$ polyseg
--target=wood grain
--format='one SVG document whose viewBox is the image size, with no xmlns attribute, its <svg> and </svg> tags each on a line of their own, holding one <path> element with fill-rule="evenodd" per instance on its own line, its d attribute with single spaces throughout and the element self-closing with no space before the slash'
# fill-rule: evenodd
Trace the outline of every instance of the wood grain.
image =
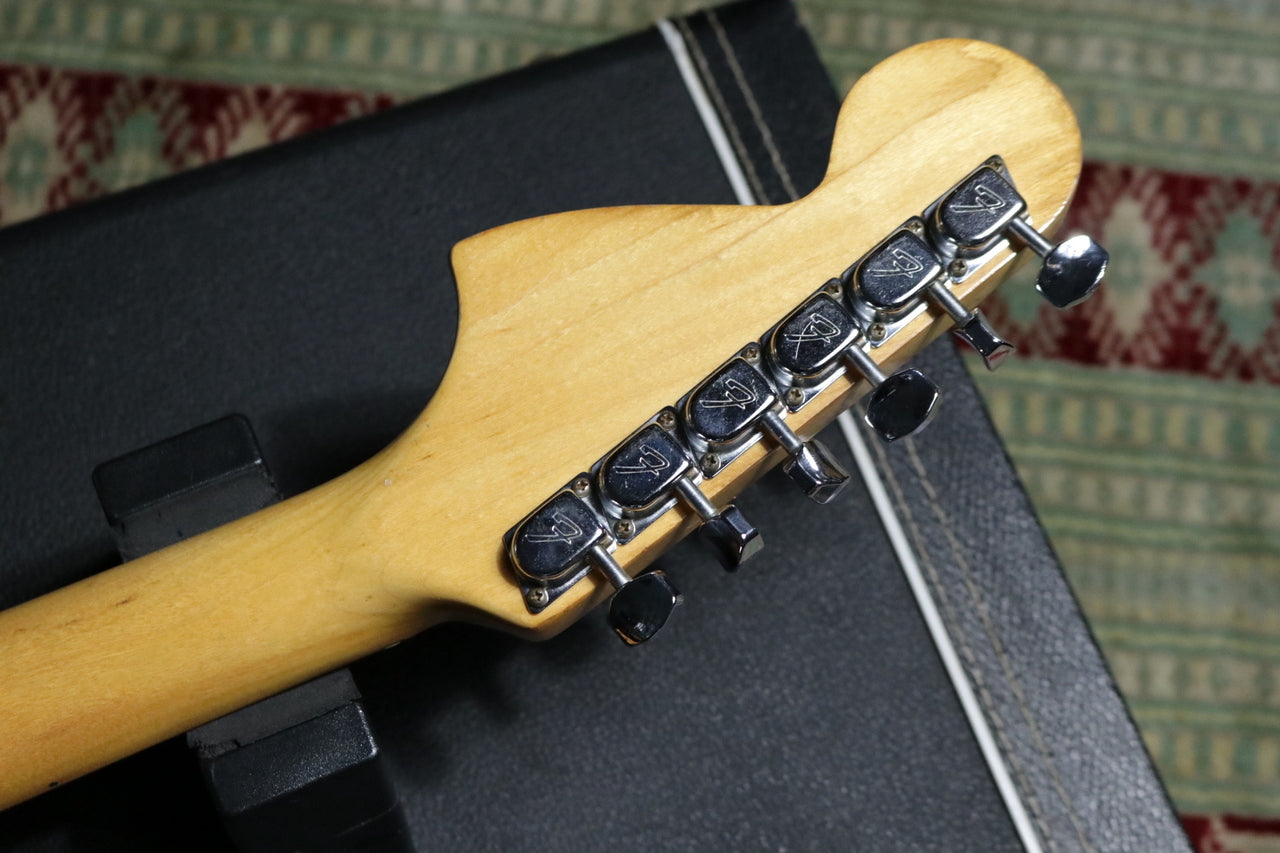
<svg viewBox="0 0 1280 853">
<path fill-rule="evenodd" d="M 606 592 L 594 578 L 579 584 L 540 616 L 528 614 L 501 551 L 502 534 L 561 485 L 586 468 L 662 406 L 673 403 L 741 346 L 759 336 L 810 293 L 991 155 L 1002 154 L 1039 227 L 1056 224 L 1072 194 L 1081 162 L 1076 121 L 1060 93 L 1038 70 L 1008 51 L 983 43 L 949 40 L 912 47 L 877 66 L 852 90 L 841 113 L 828 174 L 818 189 L 796 203 L 769 207 L 634 207 L 564 213 L 497 228 L 461 242 L 453 253 L 461 315 L 454 358 L 434 399 L 401 439 L 355 471 L 286 503 L 0 614 L 0 805 L 10 805 L 186 729 L 362 656 L 444 620 L 466 618 L 538 639 L 563 630 Z M 677 508 L 616 554 L 633 575 L 693 526 L 695 519 Z M 778 459 L 760 443 L 703 488 L 722 505 Z M 803 436 L 815 433 L 864 390 L 841 380 L 789 421 Z M 899 362 L 950 323 L 943 318 L 923 317 L 875 354 L 890 364 Z M 966 303 L 975 304 L 1013 264 L 1008 252 L 958 289 Z"/>
</svg>

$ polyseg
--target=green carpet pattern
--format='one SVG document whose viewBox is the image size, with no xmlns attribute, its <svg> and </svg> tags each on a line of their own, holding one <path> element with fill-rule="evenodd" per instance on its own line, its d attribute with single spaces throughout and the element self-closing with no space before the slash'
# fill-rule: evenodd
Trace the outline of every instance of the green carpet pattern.
<svg viewBox="0 0 1280 853">
<path fill-rule="evenodd" d="M 802 13 L 836 82 L 845 89 L 866 69 L 891 52 L 923 39 L 949 36 L 976 37 L 1004 44 L 1035 60 L 1063 87 L 1082 119 L 1088 157 L 1178 169 L 1280 178 L 1280 124 L 1280 12 L 1265 2 L 1136 4 L 1089 0 L 1029 4 L 1015 0 L 970 0 L 964 3 L 869 0 L 799 0 Z M 639 29 L 658 17 L 706 5 L 695 0 L 438 0 L 359 3 L 336 0 L 124 0 L 84 3 L 77 0 L 5 0 L 0 6 L 0 56 L 9 61 L 238 82 L 363 89 L 407 96 L 436 90 Z"/>
<path fill-rule="evenodd" d="M 1085 368 L 1045 361 L 1008 362 L 996 376 L 974 371 L 996 424 L 1021 475 L 1179 810 L 1198 813 L 1226 811 L 1276 814 L 1280 806 L 1280 465 L 1280 396 L 1251 386 L 1178 376 Z"/>
</svg>

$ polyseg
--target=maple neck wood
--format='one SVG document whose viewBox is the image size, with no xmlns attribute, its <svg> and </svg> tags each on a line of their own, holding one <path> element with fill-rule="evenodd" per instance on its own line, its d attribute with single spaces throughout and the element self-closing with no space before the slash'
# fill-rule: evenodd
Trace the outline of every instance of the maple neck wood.
<svg viewBox="0 0 1280 853">
<path fill-rule="evenodd" d="M 349 474 L 287 502 L 0 614 L 0 806 L 18 802 L 195 725 L 337 667 L 448 618 L 482 622 L 537 639 L 566 628 L 608 590 L 589 576 L 540 614 L 530 614 L 503 554 L 503 533 L 658 410 L 678 399 L 744 344 L 757 338 L 818 287 L 994 153 L 1003 157 L 1038 228 L 1052 228 L 1070 199 L 1080 167 L 1079 131 L 1061 93 L 1031 64 L 996 46 L 952 39 L 916 46 L 879 64 L 855 86 L 842 109 L 827 176 L 813 194 L 778 207 L 676 206 L 615 208 L 552 215 L 497 228 L 461 242 L 453 253 L 461 320 L 454 357 L 441 385 L 420 418 L 394 444 Z M 684 510 L 666 513 L 614 555 L 634 575 L 696 524 L 696 516 Z M 722 506 L 780 457 L 760 442 L 702 488 Z M 815 433 L 866 389 L 842 377 L 787 422 L 803 437 Z M 944 316 L 925 313 L 874 354 L 886 366 L 895 366 L 950 324 Z M 1014 255 L 1005 249 L 954 292 L 972 306 L 1013 266 Z"/>
</svg>

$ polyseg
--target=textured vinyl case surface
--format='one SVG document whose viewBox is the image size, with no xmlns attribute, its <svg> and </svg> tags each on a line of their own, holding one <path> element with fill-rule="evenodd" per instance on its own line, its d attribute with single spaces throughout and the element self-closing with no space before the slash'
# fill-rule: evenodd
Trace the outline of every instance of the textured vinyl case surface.
<svg viewBox="0 0 1280 853">
<path fill-rule="evenodd" d="M 732 203 L 734 195 L 663 39 L 653 31 L 0 232 L 0 385 L 4 417 L 0 419 L 0 605 L 9 606 L 113 564 L 112 536 L 96 504 L 89 474 L 97 463 L 235 411 L 249 417 L 284 493 L 296 493 L 351 467 L 390 441 L 426 403 L 446 366 L 457 324 L 448 249 L 461 238 L 503 222 L 566 209 L 647 202 Z M 1021 842 L 866 492 L 855 483 L 836 503 L 819 508 L 772 474 L 739 502 L 768 539 L 765 552 L 736 575 L 722 574 L 698 541 L 684 542 L 661 561 L 687 600 L 656 642 L 631 650 L 613 641 L 598 612 L 549 643 L 531 645 L 469 626 L 443 626 L 353 668 L 421 850 L 1019 850 Z M 945 342 L 923 358 L 947 393 L 941 418 L 922 438 L 875 451 L 1037 835 L 1052 850 L 1178 850 L 1182 839 L 1136 735 L 963 369 Z M 823 173 L 838 102 L 788 4 L 754 0 L 677 22 L 759 199 L 779 203 L 815 185 Z M 0 846 L 15 851 L 228 850 L 187 750 L 175 740 L 0 814 Z"/>
</svg>

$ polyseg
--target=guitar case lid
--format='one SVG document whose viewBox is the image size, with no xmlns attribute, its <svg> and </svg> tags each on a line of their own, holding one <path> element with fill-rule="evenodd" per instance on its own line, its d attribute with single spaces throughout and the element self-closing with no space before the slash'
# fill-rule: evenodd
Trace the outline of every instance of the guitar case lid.
<svg viewBox="0 0 1280 853">
<path fill-rule="evenodd" d="M 764 552 L 735 575 L 721 573 L 702 544 L 690 539 L 659 560 L 686 600 L 658 639 L 634 650 L 616 643 L 597 612 L 549 643 L 530 644 L 472 626 L 442 626 L 352 667 L 420 850 L 1020 850 L 1185 849 L 1176 820 L 1034 515 L 951 343 L 939 342 L 918 361 L 944 388 L 940 416 L 922 436 L 886 446 L 868 438 L 882 500 L 856 482 L 832 505 L 814 506 L 778 474 L 767 476 L 738 502 L 768 540 Z M 689 89 L 703 86 L 756 199 L 779 204 L 816 185 L 825 169 L 838 101 L 791 6 L 780 0 L 748 0 L 0 231 L 0 458 L 0 605 L 10 606 L 114 564 L 113 537 L 96 503 L 90 475 L 96 464 L 236 411 L 250 419 L 282 491 L 295 494 L 352 467 L 392 440 L 424 406 L 444 372 L 457 326 L 449 248 L 472 233 L 514 220 L 569 209 L 636 203 L 733 203 L 736 196 Z M 0 814 L 1 845 L 11 851 L 228 850 L 191 758 L 179 738 Z M 846 436 L 833 430 L 825 440 L 855 470 Z M 881 518 L 895 516 L 906 550 L 894 549 Z M 673 59 L 682 46 L 696 82 Z"/>
</svg>

